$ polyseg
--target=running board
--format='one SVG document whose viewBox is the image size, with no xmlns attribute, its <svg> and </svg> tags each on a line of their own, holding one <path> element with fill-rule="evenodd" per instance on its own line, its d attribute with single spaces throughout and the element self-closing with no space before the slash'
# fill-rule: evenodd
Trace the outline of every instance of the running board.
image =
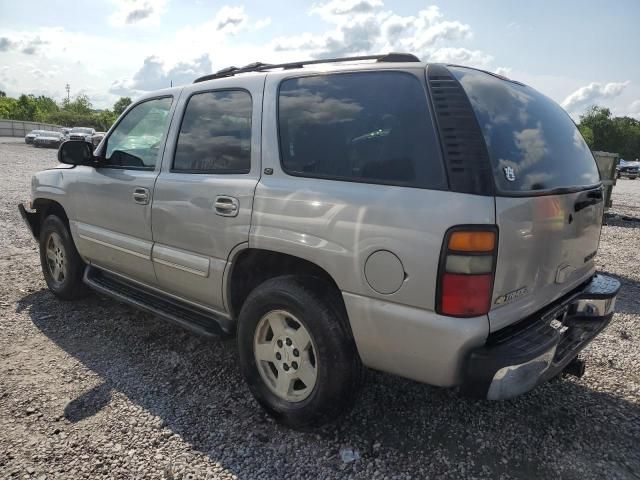
<svg viewBox="0 0 640 480">
<path fill-rule="evenodd" d="M 91 266 L 87 266 L 84 275 L 84 281 L 88 286 L 97 291 L 171 322 L 179 325 L 193 332 L 207 337 L 220 336 L 229 336 L 233 330 L 233 321 L 207 311 L 173 299 L 169 299 L 157 293 L 134 284 Z"/>
</svg>

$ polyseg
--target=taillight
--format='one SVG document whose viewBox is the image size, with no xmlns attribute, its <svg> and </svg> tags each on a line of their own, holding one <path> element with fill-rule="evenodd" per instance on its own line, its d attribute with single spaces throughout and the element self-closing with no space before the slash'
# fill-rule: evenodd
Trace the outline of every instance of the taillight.
<svg viewBox="0 0 640 480">
<path fill-rule="evenodd" d="M 497 250 L 497 228 L 489 226 L 467 226 L 463 227 L 454 227 L 447 232 L 443 245 L 440 262 L 436 304 L 438 313 L 451 316 L 468 317 L 486 314 L 490 310 Z"/>
</svg>

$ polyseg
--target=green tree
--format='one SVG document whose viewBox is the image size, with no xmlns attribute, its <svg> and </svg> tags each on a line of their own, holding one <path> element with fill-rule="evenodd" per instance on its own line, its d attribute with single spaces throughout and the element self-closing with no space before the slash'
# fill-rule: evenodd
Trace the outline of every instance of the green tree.
<svg viewBox="0 0 640 480">
<path fill-rule="evenodd" d="M 594 150 L 594 135 L 593 130 L 589 126 L 580 124 L 582 125 L 579 125 L 579 129 L 584 139 L 591 150 Z"/>
<path fill-rule="evenodd" d="M 619 140 L 618 152 L 622 158 L 629 160 L 633 160 L 640 157 L 640 121 L 630 117 L 615 117 L 613 120 L 615 126 L 618 132 Z"/>
<path fill-rule="evenodd" d="M 593 150 L 599 150 L 611 152 L 619 154 L 621 158 L 630 159 L 640 158 L 640 121 L 630 117 L 613 117 L 609 109 L 597 106 L 593 106 L 588 109 L 580 118 L 579 128 L 589 146 Z"/>
<path fill-rule="evenodd" d="M 132 102 L 132 101 L 130 97 L 121 97 L 113 106 L 113 112 L 116 116 L 120 116 L 124 111 Z"/>
<path fill-rule="evenodd" d="M 13 119 L 17 120 L 30 121 L 34 121 L 36 118 L 38 110 L 34 95 L 21 94 L 17 101 Z"/>
<path fill-rule="evenodd" d="M 92 104 L 88 96 L 84 94 L 79 94 L 71 101 L 64 102 L 63 110 L 73 113 L 81 115 L 87 115 L 92 113 Z"/>
<path fill-rule="evenodd" d="M 115 113 L 107 109 L 102 111 L 95 114 L 95 122 L 96 127 L 95 127 L 98 131 L 102 131 L 106 132 L 110 128 L 117 118 L 119 116 Z"/>
<path fill-rule="evenodd" d="M 16 106 L 17 102 L 16 99 L 8 97 L 0 97 L 0 119 L 15 119 Z"/>
<path fill-rule="evenodd" d="M 620 143 L 619 132 L 613 120 L 610 109 L 597 106 L 592 106 L 580 118 L 580 127 L 586 131 L 586 128 L 590 129 L 593 135 L 593 140 L 590 146 L 593 150 L 599 150 L 611 152 L 617 152 Z"/>
<path fill-rule="evenodd" d="M 5 92 L 1 90 L 0 91 L 0 98 L 3 98 L 7 96 Z"/>
</svg>

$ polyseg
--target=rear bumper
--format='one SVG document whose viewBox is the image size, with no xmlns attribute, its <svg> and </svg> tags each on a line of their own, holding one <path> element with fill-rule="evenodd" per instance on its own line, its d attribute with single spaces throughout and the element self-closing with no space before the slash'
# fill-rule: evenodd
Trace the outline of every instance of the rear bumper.
<svg viewBox="0 0 640 480">
<path fill-rule="evenodd" d="M 490 334 L 485 345 L 471 351 L 465 364 L 461 389 L 463 394 L 495 400 L 510 398 L 526 392 L 562 371 L 594 337 L 607 326 L 613 316 L 616 297 L 620 287 L 620 281 L 597 273 L 587 284 L 541 311 L 516 324 Z"/>
</svg>

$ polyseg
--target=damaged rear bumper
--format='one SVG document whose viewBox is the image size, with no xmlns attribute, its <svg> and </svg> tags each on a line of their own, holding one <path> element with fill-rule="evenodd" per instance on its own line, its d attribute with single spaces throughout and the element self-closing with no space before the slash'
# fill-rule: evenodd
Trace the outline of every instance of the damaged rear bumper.
<svg viewBox="0 0 640 480">
<path fill-rule="evenodd" d="M 613 316 L 616 297 L 620 288 L 620 281 L 598 273 L 581 288 L 547 308 L 518 323 L 491 334 L 485 345 L 472 351 L 466 361 L 464 377 L 461 389 L 464 394 L 494 400 L 510 398 L 526 392 L 561 372 L 608 324 Z"/>
</svg>

